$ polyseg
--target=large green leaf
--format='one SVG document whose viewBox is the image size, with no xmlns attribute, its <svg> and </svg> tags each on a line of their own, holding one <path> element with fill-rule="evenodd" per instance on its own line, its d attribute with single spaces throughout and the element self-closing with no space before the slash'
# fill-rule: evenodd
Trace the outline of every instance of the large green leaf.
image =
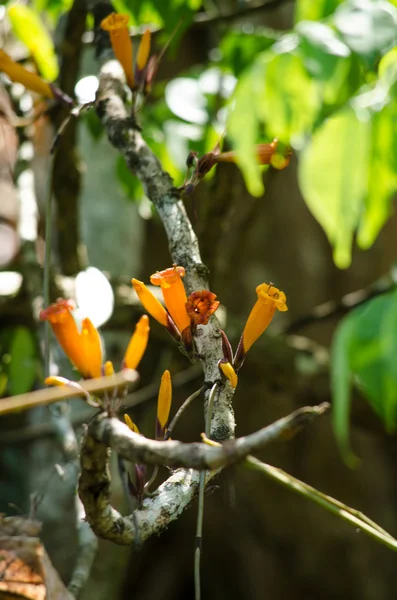
<svg viewBox="0 0 397 600">
<path fill-rule="evenodd" d="M 374 410 L 383 421 L 388 431 L 395 431 L 397 424 L 397 290 L 373 299 L 353 311 L 340 322 L 334 338 L 331 355 L 331 374 L 333 398 L 333 421 L 336 435 L 340 446 L 345 456 L 349 458 L 348 428 L 351 398 L 351 386 L 353 381 L 367 399 Z"/>
<path fill-rule="evenodd" d="M 311 142 L 302 153 L 299 168 L 299 183 L 307 205 L 326 233 L 334 249 L 334 261 L 341 269 L 349 266 L 351 259 L 351 249 L 353 234 L 358 224 L 362 206 L 367 191 L 367 173 L 371 128 L 370 122 L 358 119 L 354 110 L 348 107 L 340 111 L 321 126 L 314 134 Z"/>
<path fill-rule="evenodd" d="M 15 395 L 24 393 L 30 391 L 36 378 L 37 368 L 36 349 L 33 336 L 27 328 L 23 327 L 18 327 L 15 331 L 12 337 L 9 352 L 11 358 L 8 370 L 8 385 L 10 394 Z"/>
<path fill-rule="evenodd" d="M 391 203 L 393 194 L 397 191 L 397 179 L 395 150 L 397 129 L 397 101 L 385 105 L 379 112 L 374 112 L 371 116 L 371 143 L 367 177 L 369 182 L 365 202 L 365 210 L 360 221 L 357 240 L 358 245 L 365 249 L 370 247 L 375 240 L 380 230 L 391 214 Z"/>
<path fill-rule="evenodd" d="M 309 133 L 316 120 L 321 106 L 320 87 L 308 74 L 300 57 L 289 52 L 277 53 L 269 51 L 262 55 L 258 61 L 258 65 L 263 67 L 264 86 L 256 84 L 256 88 L 259 93 L 255 94 L 253 100 L 256 104 L 259 116 L 265 121 L 267 130 L 271 137 L 276 137 L 286 144 L 290 143 L 297 147 L 301 145 L 305 136 Z"/>
<path fill-rule="evenodd" d="M 49 81 L 53 81 L 57 78 L 59 70 L 52 39 L 43 24 L 35 10 L 27 6 L 20 4 L 11 4 L 8 8 L 8 14 L 15 36 L 28 48 L 37 64 L 39 70 L 43 77 Z"/>
<path fill-rule="evenodd" d="M 259 126 L 259 118 L 255 108 L 256 103 L 252 101 L 256 86 L 263 80 L 260 75 L 263 75 L 261 66 L 255 65 L 253 69 L 249 71 L 241 77 L 233 97 L 234 107 L 228 122 L 228 133 L 236 149 L 239 161 L 239 165 L 242 171 L 248 191 L 254 196 L 260 196 L 264 192 L 263 184 L 254 149 L 258 134 Z"/>
</svg>

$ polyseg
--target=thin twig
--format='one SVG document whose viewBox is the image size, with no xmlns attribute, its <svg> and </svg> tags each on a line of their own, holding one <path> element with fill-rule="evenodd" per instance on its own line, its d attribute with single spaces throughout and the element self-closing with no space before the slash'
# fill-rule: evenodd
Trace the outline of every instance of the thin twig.
<svg viewBox="0 0 397 600">
<path fill-rule="evenodd" d="M 44 308 L 48 307 L 50 303 L 50 275 L 51 261 L 52 239 L 52 208 L 53 186 L 53 174 L 54 156 L 50 156 L 49 160 L 47 186 L 46 192 L 45 215 L 45 246 L 44 267 L 43 290 L 43 296 Z M 44 371 L 45 377 L 49 376 L 50 372 L 51 335 L 51 330 L 49 322 L 45 320 L 44 325 Z"/>
<path fill-rule="evenodd" d="M 169 439 L 179 419 L 183 413 L 188 407 L 194 399 L 198 397 L 202 393 L 203 387 L 201 388 L 197 390 L 186 399 L 181 406 L 171 421 L 167 430 L 166 435 L 166 439 Z"/>
<path fill-rule="evenodd" d="M 397 540 L 378 525 L 362 513 L 321 492 L 280 469 L 262 462 L 252 456 L 248 456 L 243 463 L 249 468 L 258 471 L 289 489 L 301 495 L 323 507 L 323 508 L 348 522 L 379 542 L 396 552 L 397 552 Z"/>
<path fill-rule="evenodd" d="M 317 306 L 308 314 L 300 317 L 284 328 L 280 328 L 280 333 L 291 334 L 308 326 L 321 321 L 325 321 L 332 318 L 342 316 L 351 310 L 361 305 L 371 299 L 392 291 L 396 288 L 396 283 L 388 281 L 379 281 L 375 286 L 358 290 L 347 294 L 337 301 L 330 301 Z"/>
<path fill-rule="evenodd" d="M 202 551 L 203 529 L 204 505 L 204 500 L 206 476 L 206 471 L 201 471 L 200 473 L 198 499 L 198 507 L 195 544 L 194 567 L 195 596 L 195 600 L 201 600 L 201 555 Z M 205 435 L 209 437 L 210 433 L 214 399 L 218 384 L 216 382 L 212 388 L 208 397 L 207 412 L 205 422 Z"/>
</svg>

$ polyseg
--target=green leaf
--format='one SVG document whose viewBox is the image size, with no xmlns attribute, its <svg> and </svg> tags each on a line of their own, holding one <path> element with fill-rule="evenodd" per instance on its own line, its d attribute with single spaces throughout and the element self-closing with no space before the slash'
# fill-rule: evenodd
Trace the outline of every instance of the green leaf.
<svg viewBox="0 0 397 600">
<path fill-rule="evenodd" d="M 302 153 L 298 172 L 300 187 L 307 205 L 326 233 L 334 249 L 334 261 L 341 268 L 347 268 L 351 261 L 351 248 L 353 235 L 358 223 L 367 187 L 367 173 L 370 136 L 370 123 L 359 120 L 352 108 L 345 108 L 324 123 L 314 134 L 311 142 Z"/>
<path fill-rule="evenodd" d="M 397 367 L 396 363 L 397 351 L 397 290 L 372 299 L 353 311 L 340 322 L 333 340 L 331 355 L 331 375 L 333 399 L 333 423 L 338 442 L 344 455 L 351 459 L 348 440 L 348 428 L 351 398 L 351 385 L 353 381 L 369 402 L 374 410 L 383 421 L 389 433 L 397 428 Z"/>
<path fill-rule="evenodd" d="M 397 42 L 397 9 L 391 4 L 385 0 L 378 0 L 374 2 L 370 0 L 348 0 L 342 4 L 335 12 L 334 17 L 334 23 L 348 45 L 352 50 L 363 56 L 371 58 L 377 52 L 383 53 L 393 47 Z"/>
<path fill-rule="evenodd" d="M 19 4 L 11 4 L 8 8 L 8 14 L 15 36 L 28 48 L 37 64 L 40 72 L 45 79 L 49 81 L 53 81 L 57 78 L 59 70 L 52 39 L 44 26 L 37 13 L 30 7 Z"/>
<path fill-rule="evenodd" d="M 267 131 L 272 138 L 277 137 L 284 143 L 299 147 L 315 123 L 321 106 L 320 89 L 318 85 L 308 74 L 300 57 L 290 53 L 275 54 L 277 43 L 273 52 L 269 51 L 263 54 L 258 60 L 256 88 L 258 92 L 253 91 L 253 98 L 259 115 L 265 123 Z M 260 81 L 264 79 L 264 85 Z M 262 66 L 262 73 L 259 71 Z"/>
<path fill-rule="evenodd" d="M 222 55 L 222 64 L 226 67 L 232 70 L 235 75 L 239 75 L 251 63 L 257 58 L 259 54 L 269 48 L 280 38 L 280 34 L 270 29 L 257 30 L 253 33 L 245 33 L 241 31 L 232 30 L 223 38 L 220 47 Z"/>
<path fill-rule="evenodd" d="M 304 64 L 309 73 L 317 79 L 328 81 L 334 74 L 341 61 L 345 63 L 351 53 L 349 47 L 343 42 L 342 42 L 331 28 L 321 23 L 309 21 L 303 21 L 297 24 L 295 29 L 299 34 L 301 38 L 300 47 L 303 53 Z"/>
<path fill-rule="evenodd" d="M 354 460 L 354 456 L 350 450 L 349 437 L 349 421 L 351 402 L 351 383 L 352 375 L 350 367 L 351 343 L 354 333 L 355 321 L 349 316 L 342 320 L 336 331 L 331 348 L 331 386 L 333 402 L 332 405 L 332 415 L 333 425 L 336 437 L 343 456 L 346 462 L 352 465 Z"/>
<path fill-rule="evenodd" d="M 393 49 L 383 56 L 379 63 L 379 67 L 378 69 L 379 75 L 379 79 L 389 86 L 393 84 L 397 81 L 397 48 L 393 48 Z"/>
<path fill-rule="evenodd" d="M 392 198 L 397 189 L 396 155 L 397 115 L 397 101 L 385 105 L 381 111 L 372 114 L 371 125 L 371 143 L 367 177 L 368 181 L 368 188 L 365 200 L 365 210 L 360 221 L 357 240 L 358 245 L 364 249 L 369 248 L 375 240 L 380 230 L 390 216 Z"/>
<path fill-rule="evenodd" d="M 24 393 L 30 391 L 36 378 L 37 367 L 36 354 L 36 349 L 34 339 L 32 335 L 26 327 L 18 327 L 15 331 L 12 337 L 9 351 L 11 358 L 8 370 L 8 387 L 11 395 L 15 395 Z"/>
<path fill-rule="evenodd" d="M 254 147 L 257 140 L 259 125 L 259 120 L 255 108 L 255 102 L 253 102 L 254 87 L 257 80 L 256 75 L 257 65 L 241 77 L 233 96 L 234 107 L 228 122 L 227 130 L 236 150 L 239 162 L 248 191 L 254 196 L 259 196 L 263 194 L 264 190 L 263 184 L 255 153 Z"/>
<path fill-rule="evenodd" d="M 302 20 L 311 20 L 316 21 L 327 17 L 332 14 L 343 0 L 297 0 L 295 10 L 295 21 L 296 23 Z"/>
</svg>

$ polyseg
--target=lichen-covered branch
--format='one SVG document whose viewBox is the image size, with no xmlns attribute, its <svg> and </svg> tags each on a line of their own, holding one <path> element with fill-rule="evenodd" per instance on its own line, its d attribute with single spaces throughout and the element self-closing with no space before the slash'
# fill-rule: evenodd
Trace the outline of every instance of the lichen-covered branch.
<svg viewBox="0 0 397 600">
<path fill-rule="evenodd" d="M 145 499 L 141 507 L 135 511 L 134 516 L 139 528 L 139 538 L 141 542 L 154 533 L 158 533 L 179 516 L 195 497 L 199 482 L 198 470 L 209 470 L 207 481 L 214 477 L 220 469 L 245 457 L 252 452 L 276 440 L 287 439 L 303 426 L 310 423 L 325 412 L 329 406 L 326 402 L 318 407 L 305 407 L 248 436 L 233 440 L 229 440 L 218 446 L 213 446 L 203 443 L 195 443 L 187 444 L 176 441 L 154 441 L 132 432 L 121 421 L 101 415 L 90 424 L 82 447 L 81 456 L 82 473 L 80 478 L 79 493 L 85 507 L 87 519 L 97 535 L 121 544 L 132 544 L 137 533 L 131 516 L 123 516 L 110 505 L 111 483 L 109 465 L 110 447 L 125 459 L 147 464 L 162 464 L 168 466 L 184 466 L 189 470 L 179 468 L 160 486 L 154 496 Z"/>
<path fill-rule="evenodd" d="M 177 192 L 169 175 L 163 171 L 160 163 L 143 138 L 135 116 L 131 115 L 126 105 L 126 96 L 124 82 L 124 74 L 118 62 L 110 60 L 103 65 L 100 74 L 100 81 L 96 103 L 96 109 L 111 143 L 124 157 L 129 168 L 142 184 L 146 194 L 153 203 L 164 225 L 167 234 L 172 261 L 186 268 L 185 284 L 188 294 L 196 290 L 209 289 L 208 271 L 201 261 L 197 239 L 185 210 L 184 205 Z M 222 358 L 222 346 L 219 325 L 216 317 L 212 317 L 208 326 L 198 326 L 195 341 L 197 353 L 201 358 L 203 365 L 205 382 L 209 384 L 219 379 L 218 361 Z M 217 397 L 211 428 L 211 437 L 219 441 L 233 437 L 235 425 L 231 402 L 233 391 L 230 385 L 223 386 Z M 161 268 L 168 265 L 159 265 Z"/>
</svg>

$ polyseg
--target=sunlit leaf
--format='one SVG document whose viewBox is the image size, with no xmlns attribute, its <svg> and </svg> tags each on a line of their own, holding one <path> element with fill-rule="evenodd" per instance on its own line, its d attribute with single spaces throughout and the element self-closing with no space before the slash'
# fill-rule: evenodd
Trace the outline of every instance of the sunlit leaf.
<svg viewBox="0 0 397 600">
<path fill-rule="evenodd" d="M 352 108 L 345 108 L 334 117 L 325 122 L 314 134 L 311 142 L 302 153 L 299 168 L 299 183 L 307 205 L 326 233 L 334 249 L 334 261 L 341 269 L 349 266 L 351 259 L 351 250 L 353 235 L 358 223 L 367 188 L 367 170 L 371 128 L 370 123 L 358 119 Z"/>
<path fill-rule="evenodd" d="M 397 129 L 397 102 L 387 104 L 381 111 L 372 114 L 371 125 L 371 141 L 369 161 L 367 174 L 368 186 L 365 202 L 365 210 L 360 221 L 357 240 L 359 246 L 366 249 L 372 245 L 382 227 L 389 218 L 392 209 L 391 204 L 393 195 L 397 190 L 397 178 L 395 149 Z"/>
<path fill-rule="evenodd" d="M 13 4 L 8 7 L 8 14 L 15 36 L 28 48 L 37 64 L 39 71 L 44 78 L 49 81 L 53 81 L 57 78 L 59 70 L 56 56 L 52 40 L 50 36 L 36 12 L 31 8 L 21 4 Z"/>
<path fill-rule="evenodd" d="M 259 115 L 265 123 L 266 129 L 271 137 L 278 137 L 282 142 L 300 146 L 304 137 L 310 131 L 317 117 L 321 104 L 318 85 L 308 74 L 300 57 L 290 53 L 276 54 L 270 51 L 263 54 L 259 61 L 256 86 L 258 92 L 254 97 Z M 264 85 L 258 78 L 264 78 Z M 263 66 L 261 75 L 259 66 Z"/>
<path fill-rule="evenodd" d="M 302 20 L 311 20 L 316 21 L 327 17 L 332 14 L 343 0 L 297 0 L 295 8 L 295 21 L 296 23 Z"/>
<path fill-rule="evenodd" d="M 255 102 L 253 102 L 253 94 L 255 94 L 255 86 L 256 78 L 255 69 L 253 69 L 241 77 L 233 97 L 234 107 L 228 122 L 228 134 L 233 142 L 237 152 L 240 167 L 242 171 L 248 191 L 254 196 L 260 196 L 264 190 L 260 172 L 255 155 L 254 146 L 257 139 L 259 124 L 259 120 L 255 108 Z M 260 77 L 261 68 L 258 73 Z"/>
<path fill-rule="evenodd" d="M 397 42 L 397 9 L 391 4 L 385 0 L 378 0 L 375 2 L 368 0 L 364 1 L 360 0 L 347 0 L 335 11 L 334 18 L 335 25 L 351 49 L 359 54 L 369 57 L 377 52 L 385 52 L 394 46 Z"/>
</svg>

